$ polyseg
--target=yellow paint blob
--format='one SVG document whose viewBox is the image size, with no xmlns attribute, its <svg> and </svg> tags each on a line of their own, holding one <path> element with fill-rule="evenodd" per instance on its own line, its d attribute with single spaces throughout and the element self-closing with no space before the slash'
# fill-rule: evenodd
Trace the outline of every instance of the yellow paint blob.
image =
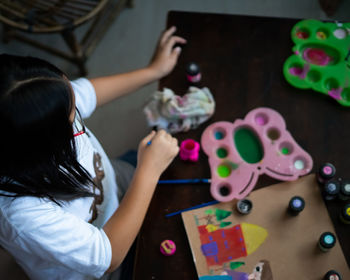
<svg viewBox="0 0 350 280">
<path fill-rule="evenodd" d="M 267 238 L 268 234 L 267 230 L 259 226 L 253 224 L 241 223 L 241 227 L 244 238 L 245 243 L 247 252 L 247 255 L 249 255 L 255 251 L 265 240 Z"/>
<path fill-rule="evenodd" d="M 208 224 L 206 227 L 206 228 L 209 233 L 212 232 L 216 231 L 218 228 L 218 227 L 212 224 Z"/>
</svg>

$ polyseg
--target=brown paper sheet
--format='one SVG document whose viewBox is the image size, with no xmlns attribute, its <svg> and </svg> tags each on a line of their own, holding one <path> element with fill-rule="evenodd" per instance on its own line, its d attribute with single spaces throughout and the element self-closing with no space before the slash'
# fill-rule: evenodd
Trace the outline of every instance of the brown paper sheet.
<svg viewBox="0 0 350 280">
<path fill-rule="evenodd" d="M 234 212 L 224 221 L 232 221 L 232 225 L 243 223 L 255 224 L 264 228 L 268 231 L 268 235 L 264 243 L 254 252 L 246 257 L 232 260 L 245 262 L 245 264 L 235 270 L 243 272 L 251 273 L 255 265 L 262 259 L 269 260 L 274 280 L 288 279 L 309 280 L 320 280 L 328 270 L 334 269 L 341 273 L 344 279 L 350 279 L 350 272 L 339 244 L 338 239 L 335 247 L 327 252 L 321 252 L 317 245 L 320 236 L 324 231 L 329 231 L 335 234 L 335 231 L 319 191 L 314 174 L 311 174 L 293 182 L 284 182 L 252 192 L 248 197 L 253 203 L 253 208 L 250 214 L 242 215 L 235 209 L 236 201 L 218 204 L 182 213 L 182 217 L 190 244 L 195 265 L 199 276 L 211 275 L 205 257 L 202 252 L 199 234 L 194 216 L 204 216 L 205 210 L 218 208 Z M 305 208 L 298 216 L 291 216 L 286 212 L 290 198 L 296 195 L 303 197 L 306 203 Z M 220 275 L 220 267 L 216 267 L 216 271 L 216 275 Z"/>
</svg>

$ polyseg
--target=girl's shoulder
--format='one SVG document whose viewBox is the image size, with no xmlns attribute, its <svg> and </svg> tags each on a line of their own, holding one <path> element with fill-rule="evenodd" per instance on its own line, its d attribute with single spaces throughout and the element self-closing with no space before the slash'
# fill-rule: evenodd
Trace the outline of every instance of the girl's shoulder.
<svg viewBox="0 0 350 280">
<path fill-rule="evenodd" d="M 48 199 L 28 196 L 18 197 L 14 197 L 0 196 L 0 223 L 4 219 L 10 222 L 16 221 L 21 222 L 27 221 L 29 219 L 33 218 L 33 219 L 39 215 L 43 215 L 43 213 L 48 213 L 51 211 L 55 211 L 58 206 L 54 203 Z"/>
<path fill-rule="evenodd" d="M 45 219 L 50 215 L 55 212 L 56 205 L 47 199 L 43 199 L 35 197 L 20 197 L 14 198 L 12 197 L 0 196 L 0 237 L 5 236 L 9 239 L 13 239 L 17 237 L 19 233 L 25 229 L 29 229 L 37 226 L 40 221 L 41 220 Z"/>
</svg>

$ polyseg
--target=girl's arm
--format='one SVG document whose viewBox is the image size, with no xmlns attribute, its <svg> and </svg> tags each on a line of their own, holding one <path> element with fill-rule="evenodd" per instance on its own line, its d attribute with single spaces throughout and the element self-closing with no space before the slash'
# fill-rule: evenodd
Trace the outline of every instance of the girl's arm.
<svg viewBox="0 0 350 280">
<path fill-rule="evenodd" d="M 186 40 L 177 36 L 173 36 L 176 30 L 176 27 L 171 27 L 162 34 L 158 43 L 156 51 L 150 64 L 146 67 L 141 69 L 126 73 L 90 79 L 95 89 L 97 98 L 97 106 L 102 105 L 116 98 L 120 97 L 138 89 L 143 86 L 159 79 L 170 73 L 177 63 L 178 57 L 181 51 L 180 47 L 173 48 L 178 43 L 185 44 Z"/>
<path fill-rule="evenodd" d="M 172 137 L 171 135 L 162 130 L 156 133 L 154 131 L 142 140 L 139 146 L 138 155 L 138 164 L 133 178 L 127 192 L 116 211 L 103 228 L 110 241 L 112 249 L 112 258 L 110 266 L 107 272 L 112 272 L 121 264 L 137 235 L 143 222 L 145 216 L 159 178 L 162 173 L 172 161 L 179 151 L 177 139 Z M 152 139 L 152 145 L 146 144 Z"/>
</svg>

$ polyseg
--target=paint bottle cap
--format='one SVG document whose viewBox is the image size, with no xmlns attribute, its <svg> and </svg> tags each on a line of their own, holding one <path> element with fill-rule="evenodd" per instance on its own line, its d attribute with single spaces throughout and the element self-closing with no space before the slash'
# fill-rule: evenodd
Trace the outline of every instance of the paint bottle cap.
<svg viewBox="0 0 350 280">
<path fill-rule="evenodd" d="M 339 196 L 341 199 L 346 200 L 350 198 L 350 180 L 342 180 L 340 184 L 340 189 Z"/>
<path fill-rule="evenodd" d="M 339 272 L 338 272 L 334 270 L 330 270 L 325 274 L 324 279 L 325 280 L 342 280 L 342 277 Z"/>
<path fill-rule="evenodd" d="M 340 216 L 342 222 L 347 223 L 345 224 L 350 224 L 350 204 L 347 204 L 342 208 Z"/>
<path fill-rule="evenodd" d="M 328 180 L 334 177 L 336 172 L 336 170 L 333 164 L 329 163 L 324 163 L 326 164 L 321 165 L 318 172 L 319 177 L 320 177 L 325 180 Z"/>
<path fill-rule="evenodd" d="M 164 240 L 160 245 L 160 250 L 163 255 L 168 256 L 172 255 L 174 254 L 176 250 L 176 246 L 174 242 L 171 240 Z"/>
<path fill-rule="evenodd" d="M 186 67 L 186 71 L 188 75 L 193 76 L 198 75 L 196 74 L 200 73 L 200 69 L 198 65 L 196 63 L 192 62 L 190 62 Z"/>
<path fill-rule="evenodd" d="M 236 207 L 238 212 L 242 214 L 249 214 L 251 212 L 253 205 L 252 201 L 248 199 L 243 199 L 238 201 Z"/>
<path fill-rule="evenodd" d="M 295 196 L 290 199 L 288 207 L 289 212 L 294 215 L 298 215 L 305 207 L 305 201 L 302 197 L 298 196 Z"/>
<path fill-rule="evenodd" d="M 334 234 L 330 232 L 325 232 L 323 233 L 322 233 L 319 239 L 319 244 L 322 248 L 327 250 L 334 247 L 336 243 L 336 238 Z"/>
<path fill-rule="evenodd" d="M 323 195 L 326 200 L 331 200 L 335 198 L 339 194 L 340 188 L 340 182 L 337 180 L 333 179 L 331 180 L 326 182 L 323 187 Z"/>
</svg>

